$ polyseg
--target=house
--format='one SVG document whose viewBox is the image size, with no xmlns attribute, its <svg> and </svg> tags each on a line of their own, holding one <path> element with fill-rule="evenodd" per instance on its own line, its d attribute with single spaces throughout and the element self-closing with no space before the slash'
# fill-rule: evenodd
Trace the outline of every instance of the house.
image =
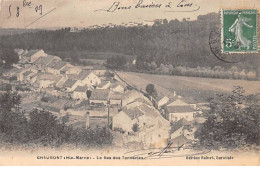
<svg viewBox="0 0 260 169">
<path fill-rule="evenodd" d="M 109 89 L 111 85 L 111 82 L 109 81 L 103 81 L 95 88 L 100 89 Z"/>
<path fill-rule="evenodd" d="M 57 77 L 52 74 L 41 74 L 39 75 L 38 76 L 36 82 L 39 86 L 40 89 L 44 89 L 49 87 L 53 87 L 56 79 Z"/>
<path fill-rule="evenodd" d="M 122 105 L 123 107 L 129 104 L 130 103 L 131 103 L 138 100 L 140 102 L 147 103 L 145 104 L 150 104 L 152 105 L 151 101 L 142 94 L 139 92 L 135 90 L 131 90 L 127 91 L 127 92 L 123 94 L 122 101 Z"/>
<path fill-rule="evenodd" d="M 52 61 L 47 64 L 44 69 L 44 72 L 55 74 L 55 72 L 55 71 L 57 71 L 52 68 L 61 60 L 57 59 L 52 59 Z"/>
<path fill-rule="evenodd" d="M 61 70 L 66 67 L 71 65 L 67 62 L 63 61 L 57 61 L 59 62 L 55 62 L 57 63 L 55 64 L 51 67 L 49 67 L 48 72 L 54 74 L 58 75 L 61 74 Z"/>
<path fill-rule="evenodd" d="M 31 79 L 26 79 L 26 76 L 28 76 L 32 73 L 37 74 L 35 73 L 39 73 L 38 72 L 36 68 L 31 66 L 32 67 L 24 68 L 26 69 L 21 69 L 16 73 L 17 79 L 17 81 L 21 81 L 20 82 L 24 80 L 29 80 Z"/>
<path fill-rule="evenodd" d="M 178 122 L 173 122 L 171 126 L 170 137 L 172 139 L 178 137 L 182 135 L 189 139 L 194 139 L 194 135 L 192 134 L 194 134 L 193 130 L 194 130 L 192 126 L 192 123 L 183 118 L 177 121 Z"/>
<path fill-rule="evenodd" d="M 100 77 L 101 76 L 105 76 L 105 75 L 107 71 L 106 69 L 97 69 L 93 70 L 93 71 L 96 75 Z"/>
<path fill-rule="evenodd" d="M 29 52 L 27 50 L 19 49 L 14 49 L 14 52 L 17 53 L 17 54 L 19 58 L 19 63 L 21 61 L 22 57 L 22 55 L 24 55 Z"/>
<path fill-rule="evenodd" d="M 156 105 L 158 109 L 162 107 L 163 105 L 167 104 L 170 99 L 166 96 L 161 96 L 160 98 L 160 96 L 156 98 Z"/>
<path fill-rule="evenodd" d="M 107 105 L 107 103 L 109 99 L 110 90 L 94 89 L 96 90 L 93 90 L 91 95 L 90 98 L 90 103 L 93 104 L 100 104 Z"/>
<path fill-rule="evenodd" d="M 86 85 L 91 86 L 96 86 L 100 84 L 101 82 L 100 78 L 97 76 L 92 72 L 88 70 L 82 70 L 77 77 L 77 78 L 80 82 L 81 87 L 82 86 Z"/>
<path fill-rule="evenodd" d="M 72 98 L 75 99 L 86 100 L 87 98 L 87 94 L 86 93 L 88 89 L 88 86 L 77 86 L 75 90 L 73 92 Z"/>
<path fill-rule="evenodd" d="M 24 72 L 23 74 L 24 80 L 25 80 L 31 84 L 35 83 L 37 79 L 38 75 L 38 74 L 34 72 L 29 70 L 29 71 Z"/>
<path fill-rule="evenodd" d="M 79 81 L 75 79 L 68 79 L 68 81 L 67 79 L 63 85 L 63 87 L 65 87 L 68 92 L 71 92 L 75 90 L 77 86 L 81 85 L 80 84 L 80 81 Z"/>
<path fill-rule="evenodd" d="M 188 121 L 192 121 L 194 119 L 194 115 L 198 112 L 196 110 L 192 108 L 189 104 L 179 99 L 177 99 L 177 100 L 167 105 L 165 109 L 165 114 L 169 121 L 177 121 L 183 118 L 184 118 Z"/>
<path fill-rule="evenodd" d="M 36 65 L 37 69 L 43 72 L 47 71 L 46 70 L 46 66 L 54 60 L 60 61 L 61 60 L 58 56 L 48 55 L 44 57 L 43 56 L 39 57 L 34 63 Z"/>
<path fill-rule="evenodd" d="M 122 129 L 124 131 L 129 132 L 133 132 L 133 127 L 136 122 L 137 122 L 137 118 L 145 114 L 140 110 L 137 108 L 133 108 L 131 109 L 126 109 L 121 111 L 113 117 L 112 128 L 112 130 Z"/>
<path fill-rule="evenodd" d="M 110 105 L 120 106 L 121 108 L 122 104 L 122 93 L 112 92 L 111 92 L 109 96 L 109 101 Z"/>
<path fill-rule="evenodd" d="M 66 74 L 73 74 L 78 75 L 82 70 L 82 68 L 77 66 L 72 66 L 71 68 L 70 66 L 66 72 Z"/>
<path fill-rule="evenodd" d="M 43 56 L 47 56 L 47 55 L 42 49 L 40 50 L 33 50 L 27 51 L 29 52 L 21 56 L 21 62 L 23 63 L 30 62 L 32 63 L 36 61 L 39 57 Z"/>
<path fill-rule="evenodd" d="M 125 85 L 119 82 L 116 82 L 112 83 L 110 89 L 112 90 L 110 91 L 123 93 L 125 92 Z"/>
<path fill-rule="evenodd" d="M 136 107 L 128 109 L 123 109 L 117 114 L 113 116 L 112 126 L 112 130 L 119 131 L 126 133 L 127 133 L 125 141 L 128 142 L 139 142 L 144 145 L 148 147 L 161 147 L 166 145 L 167 144 L 167 140 L 169 137 L 170 125 L 168 121 L 164 119 L 156 109 L 151 106 L 144 104 L 143 104 Z"/>
<path fill-rule="evenodd" d="M 55 84 L 56 87 L 62 88 L 63 87 L 65 82 L 69 79 L 67 76 L 63 75 L 61 75 L 59 79 L 58 78 Z"/>
<path fill-rule="evenodd" d="M 61 69 L 60 70 L 60 74 L 65 74 L 63 75 L 67 74 L 68 70 L 72 67 L 74 66 L 71 65 L 67 65 Z"/>
<path fill-rule="evenodd" d="M 19 57 L 21 55 L 24 54 L 25 50 L 21 49 L 14 49 L 14 52 L 18 54 Z"/>
</svg>

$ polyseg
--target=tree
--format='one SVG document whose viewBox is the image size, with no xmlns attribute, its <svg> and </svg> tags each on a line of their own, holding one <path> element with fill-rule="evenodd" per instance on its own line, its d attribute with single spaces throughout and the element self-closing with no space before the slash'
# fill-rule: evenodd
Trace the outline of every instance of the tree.
<svg viewBox="0 0 260 169">
<path fill-rule="evenodd" d="M 0 57 L 3 61 L 5 66 L 8 67 L 12 66 L 12 64 L 17 63 L 19 61 L 18 54 L 14 52 L 15 51 L 11 48 L 2 48 L 0 51 Z"/>
<path fill-rule="evenodd" d="M 209 112 L 205 114 L 207 120 L 203 125 L 201 129 L 197 131 L 195 135 L 199 140 L 198 145 L 211 149 L 219 149 L 221 148 L 232 149 L 240 147 L 247 145 L 259 145 L 260 134 L 259 129 L 260 121 L 258 100 L 256 96 L 244 96 L 244 91 L 242 87 L 236 86 L 232 93 L 233 94 L 222 94 L 215 98 L 210 100 L 210 106 L 211 108 Z"/>
<path fill-rule="evenodd" d="M 146 87 L 146 92 L 150 95 L 148 96 L 155 97 L 157 96 L 157 94 L 156 90 L 153 84 L 148 84 Z"/>
<path fill-rule="evenodd" d="M 88 100 L 90 99 L 92 92 L 91 90 L 87 90 L 86 93 Z"/>
<path fill-rule="evenodd" d="M 41 143 L 58 142 L 65 140 L 69 134 L 66 126 L 66 122 L 68 121 L 67 117 L 62 119 L 62 122 L 55 116 L 48 111 L 44 110 L 38 110 L 36 109 L 29 113 L 29 130 L 31 138 L 31 140 L 39 140 Z"/>
<path fill-rule="evenodd" d="M 111 57 L 107 59 L 107 65 L 106 63 L 107 68 L 114 69 L 122 69 L 127 62 L 127 59 L 123 56 L 114 56 L 112 57 Z"/>
<path fill-rule="evenodd" d="M 132 130 L 135 132 L 139 131 L 139 126 L 136 122 L 134 125 L 133 123 Z"/>
<path fill-rule="evenodd" d="M 13 93 L 7 92 L 1 95 L 0 96 L 0 132 L 5 141 L 10 142 L 27 142 L 28 140 L 28 125 L 26 117 L 24 114 L 24 112 L 20 112 L 21 96 L 16 93 Z"/>
</svg>

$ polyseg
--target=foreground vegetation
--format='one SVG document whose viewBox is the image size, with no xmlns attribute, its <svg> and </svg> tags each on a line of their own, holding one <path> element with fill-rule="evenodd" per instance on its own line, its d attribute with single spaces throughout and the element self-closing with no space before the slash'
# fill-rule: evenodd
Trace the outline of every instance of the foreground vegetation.
<svg viewBox="0 0 260 169">
<path fill-rule="evenodd" d="M 243 88 L 239 87 L 236 87 L 231 94 L 222 94 L 210 100 L 210 111 L 205 113 L 206 121 L 202 126 L 201 130 L 198 130 L 195 136 L 198 140 L 198 146 L 210 149 L 233 149 L 245 146 L 259 145 L 260 137 L 260 108 L 258 104 L 258 98 L 253 95 L 245 96 Z"/>
<path fill-rule="evenodd" d="M 31 143 L 38 144 L 44 146 L 51 146 L 57 147 L 63 144 L 73 144 L 77 146 L 91 146 L 91 147 L 112 145 L 113 137 L 109 130 L 105 128 L 99 129 L 100 128 L 86 130 L 85 128 L 74 129 L 72 126 L 68 125 L 69 117 L 68 115 L 58 118 L 54 115 L 47 111 L 43 110 L 36 110 L 36 109 L 31 112 L 24 112 L 20 111 L 21 97 L 16 93 L 7 92 L 0 96 L 0 141 L 15 144 L 23 144 L 30 145 Z"/>
</svg>

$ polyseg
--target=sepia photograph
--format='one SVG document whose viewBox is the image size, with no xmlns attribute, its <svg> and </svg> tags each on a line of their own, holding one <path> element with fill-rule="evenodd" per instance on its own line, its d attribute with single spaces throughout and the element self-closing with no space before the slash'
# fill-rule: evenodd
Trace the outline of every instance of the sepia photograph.
<svg viewBox="0 0 260 169">
<path fill-rule="evenodd" d="M 260 1 L 255 0 L 81 0 L 0 0 L 0 166 L 50 166 L 204 166 L 260 166 L 260 71 L 259 18 Z"/>
</svg>

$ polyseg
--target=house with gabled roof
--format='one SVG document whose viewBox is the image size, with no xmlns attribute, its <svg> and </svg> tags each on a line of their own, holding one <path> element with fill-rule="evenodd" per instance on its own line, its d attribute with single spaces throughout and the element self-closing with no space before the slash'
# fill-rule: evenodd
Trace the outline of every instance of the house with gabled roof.
<svg viewBox="0 0 260 169">
<path fill-rule="evenodd" d="M 122 107 L 122 93 L 114 92 L 110 92 L 109 99 L 110 106 L 111 105 L 113 105 Z"/>
<path fill-rule="evenodd" d="M 46 66 L 54 60 L 60 61 L 62 59 L 57 56 L 49 55 L 48 55 L 44 57 L 43 56 L 39 57 L 34 63 L 38 69 L 39 70 L 43 72 L 47 71 L 46 70 L 46 68 L 45 70 Z"/>
<path fill-rule="evenodd" d="M 36 82 L 39 86 L 40 89 L 44 89 L 49 87 L 53 87 L 56 79 L 58 78 L 54 75 L 52 74 L 41 74 L 39 75 L 38 76 Z"/>
<path fill-rule="evenodd" d="M 87 94 L 86 93 L 89 88 L 89 87 L 85 85 L 86 86 L 77 86 L 75 90 L 73 92 L 72 98 L 75 99 L 86 100 L 87 98 Z"/>
<path fill-rule="evenodd" d="M 100 104 L 107 105 L 107 103 L 109 100 L 109 98 L 110 90 L 94 89 L 91 94 L 90 99 L 89 99 L 91 104 Z"/>
<path fill-rule="evenodd" d="M 113 116 L 112 125 L 112 130 L 128 133 L 128 135 L 125 142 L 129 142 L 133 141 L 142 143 L 150 147 L 164 146 L 167 144 L 167 140 L 169 137 L 170 125 L 168 121 L 161 116 L 159 111 L 156 110 L 156 109 L 149 105 L 143 104 L 136 106 L 129 109 L 123 109 L 117 114 Z"/>
<path fill-rule="evenodd" d="M 178 99 L 169 104 L 165 107 L 165 114 L 169 121 L 177 121 L 183 118 L 184 118 L 188 121 L 192 121 L 194 118 L 194 116 L 197 112 L 192 106 L 180 99 Z"/>
<path fill-rule="evenodd" d="M 58 75 L 61 74 L 61 70 L 68 66 L 71 66 L 68 62 L 62 61 L 61 60 L 59 61 L 51 67 L 49 67 L 48 72 L 54 74 Z"/>
<path fill-rule="evenodd" d="M 87 85 L 88 86 L 96 86 L 100 84 L 101 82 L 100 78 L 93 73 L 92 71 L 86 70 L 82 70 L 77 77 L 77 78 L 80 82 L 81 86 Z"/>
<path fill-rule="evenodd" d="M 109 81 L 103 81 L 95 88 L 100 89 L 109 89 L 111 85 L 111 82 Z"/>
<path fill-rule="evenodd" d="M 68 80 L 67 79 L 63 85 L 63 87 L 68 91 L 66 92 L 71 92 L 75 90 L 77 87 L 78 85 L 79 87 L 80 83 L 78 80 L 74 79 L 69 79 Z"/>
<path fill-rule="evenodd" d="M 79 74 L 82 70 L 82 68 L 78 66 L 71 66 L 71 68 L 70 66 L 66 72 L 66 74 L 70 74 L 79 75 Z"/>
<path fill-rule="evenodd" d="M 112 82 L 110 89 L 112 90 L 110 91 L 123 93 L 125 92 L 125 85 L 122 83 L 118 82 L 114 82 L 113 84 Z"/>
<path fill-rule="evenodd" d="M 47 55 L 42 49 L 40 50 L 31 50 L 29 51 L 25 54 L 21 56 L 21 63 L 24 63 L 29 62 L 34 63 L 39 57 L 43 56 L 47 56 Z"/>
<path fill-rule="evenodd" d="M 194 128 L 192 126 L 192 122 L 188 121 L 184 118 L 181 119 L 175 122 L 172 122 L 171 126 L 171 130 L 170 133 L 171 139 L 175 138 L 179 136 L 183 135 L 187 138 L 190 139 L 194 139 L 193 132 L 194 134 Z"/>
</svg>

